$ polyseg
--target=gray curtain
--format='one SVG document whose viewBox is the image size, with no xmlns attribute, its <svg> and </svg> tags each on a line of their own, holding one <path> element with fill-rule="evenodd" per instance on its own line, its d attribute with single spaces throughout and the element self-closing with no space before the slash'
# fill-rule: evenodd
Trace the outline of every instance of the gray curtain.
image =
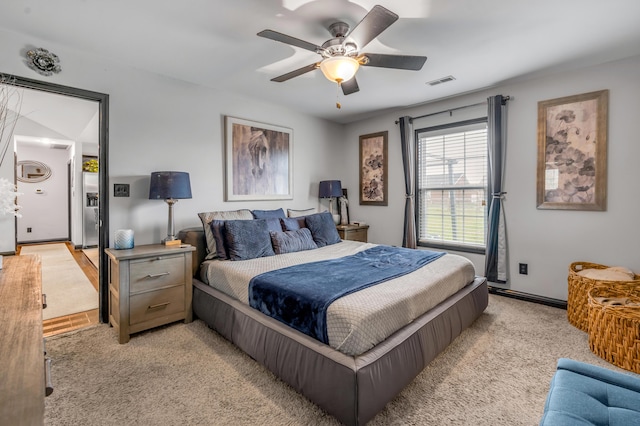
<svg viewBox="0 0 640 426">
<path fill-rule="evenodd" d="M 403 247 L 412 248 L 417 248 L 416 239 L 415 203 L 414 190 L 415 186 L 414 179 L 414 167 L 415 163 L 414 152 L 414 134 L 412 122 L 412 118 L 408 116 L 404 116 L 399 119 L 402 155 L 405 181 L 405 207 L 404 218 Z"/>
<path fill-rule="evenodd" d="M 488 191 L 489 197 L 486 252 L 485 261 L 485 274 L 488 281 L 498 283 L 506 283 L 508 279 L 508 253 L 504 207 L 503 179 L 506 142 L 506 99 L 501 95 L 488 97 L 488 134 L 489 180 Z"/>
</svg>

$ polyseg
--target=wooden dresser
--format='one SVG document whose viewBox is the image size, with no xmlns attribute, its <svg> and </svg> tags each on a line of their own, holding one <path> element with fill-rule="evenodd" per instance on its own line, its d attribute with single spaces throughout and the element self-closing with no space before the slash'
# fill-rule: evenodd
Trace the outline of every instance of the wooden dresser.
<svg viewBox="0 0 640 426">
<path fill-rule="evenodd" d="M 39 255 L 3 256 L 3 267 L 0 271 L 0 423 L 4 425 L 42 425 L 44 421 L 45 371 L 43 333 L 41 264 Z"/>
<path fill-rule="evenodd" d="M 108 273 L 109 291 L 109 321 L 118 333 L 118 343 L 128 343 L 131 334 L 183 319 L 185 323 L 192 322 L 192 252 L 196 249 L 191 245 L 171 247 L 157 244 L 138 246 L 132 249 L 119 250 L 113 249 L 104 249 L 109 259 Z"/>
<path fill-rule="evenodd" d="M 368 242 L 368 231 L 369 225 L 360 225 L 351 224 L 347 225 L 337 225 L 338 234 L 342 240 L 351 240 L 355 241 Z"/>
</svg>

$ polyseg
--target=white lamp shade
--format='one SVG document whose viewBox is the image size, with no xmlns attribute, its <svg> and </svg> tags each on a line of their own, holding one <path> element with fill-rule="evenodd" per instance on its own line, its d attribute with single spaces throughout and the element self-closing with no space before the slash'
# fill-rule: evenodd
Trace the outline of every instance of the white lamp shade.
<svg viewBox="0 0 640 426">
<path fill-rule="evenodd" d="M 320 64 L 320 68 L 325 77 L 331 81 L 338 83 L 341 83 L 349 80 L 354 77 L 359 67 L 359 62 L 352 57 L 340 56 L 325 58 Z"/>
</svg>

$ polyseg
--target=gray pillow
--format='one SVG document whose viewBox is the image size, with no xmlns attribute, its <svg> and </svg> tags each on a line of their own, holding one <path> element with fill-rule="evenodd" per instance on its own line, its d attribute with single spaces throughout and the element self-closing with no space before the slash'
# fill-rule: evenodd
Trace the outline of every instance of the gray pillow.
<svg viewBox="0 0 640 426">
<path fill-rule="evenodd" d="M 271 240 L 266 220 L 259 219 L 257 220 L 229 220 L 225 222 L 225 240 L 230 260 L 234 261 L 251 259 L 268 256 L 272 256 L 275 254 L 271 244 Z"/>
<path fill-rule="evenodd" d="M 281 254 L 309 250 L 318 248 L 312 237 L 311 233 L 307 227 L 293 231 L 277 232 L 270 232 L 271 240 L 274 251 L 277 254 Z"/>
<path fill-rule="evenodd" d="M 215 244 L 215 248 L 217 257 L 222 260 L 226 260 L 229 259 L 226 243 L 224 238 L 225 224 L 225 220 L 221 220 L 213 219 L 210 223 L 211 230 Z"/>
<path fill-rule="evenodd" d="M 329 245 L 335 244 L 341 241 L 331 214 L 327 212 L 310 215 L 305 217 L 306 224 L 310 231 L 315 242 L 318 247 L 323 247 Z"/>
</svg>

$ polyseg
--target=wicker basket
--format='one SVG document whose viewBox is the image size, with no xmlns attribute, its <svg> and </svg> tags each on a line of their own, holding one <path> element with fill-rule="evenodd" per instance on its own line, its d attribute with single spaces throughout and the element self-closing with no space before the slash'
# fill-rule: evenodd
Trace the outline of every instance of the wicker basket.
<svg viewBox="0 0 640 426">
<path fill-rule="evenodd" d="M 574 262 L 569 266 L 568 285 L 567 312 L 568 322 L 583 331 L 587 332 L 589 323 L 588 312 L 588 292 L 596 285 L 601 285 L 614 286 L 621 285 L 625 286 L 630 285 L 640 289 L 640 276 L 636 275 L 634 281 L 607 281 L 597 280 L 579 275 L 578 272 L 587 269 L 605 269 L 610 267 L 608 266 L 586 262 Z"/>
<path fill-rule="evenodd" d="M 607 361 L 621 368 L 640 374 L 640 292 L 635 285 L 612 287 L 597 285 L 588 292 L 589 332 L 589 346 L 592 352 Z M 617 298 L 626 299 L 627 303 L 617 301 L 616 304 L 608 304 L 606 299 Z"/>
</svg>

